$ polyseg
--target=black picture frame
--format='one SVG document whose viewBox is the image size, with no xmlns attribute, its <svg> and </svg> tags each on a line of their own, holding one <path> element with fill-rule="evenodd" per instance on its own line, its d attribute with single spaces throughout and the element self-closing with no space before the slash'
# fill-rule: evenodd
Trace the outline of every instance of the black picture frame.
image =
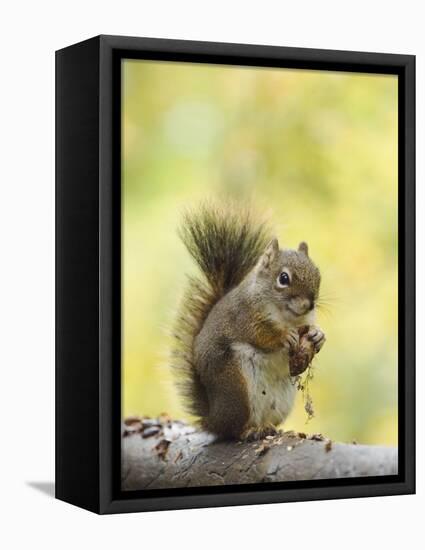
<svg viewBox="0 0 425 550">
<path fill-rule="evenodd" d="M 56 498 L 98 513 L 109 513 L 358 497 L 415 493 L 415 483 L 415 56 L 386 54 L 111 36 L 99 36 L 56 52 Z M 121 207 L 120 126 L 121 60 L 130 58 L 190 62 L 392 74 L 398 75 L 398 85 L 399 277 L 399 470 L 396 476 L 296 482 L 250 486 L 232 486 L 121 493 L 120 488 L 120 447 L 121 351 L 120 347 Z"/>
</svg>

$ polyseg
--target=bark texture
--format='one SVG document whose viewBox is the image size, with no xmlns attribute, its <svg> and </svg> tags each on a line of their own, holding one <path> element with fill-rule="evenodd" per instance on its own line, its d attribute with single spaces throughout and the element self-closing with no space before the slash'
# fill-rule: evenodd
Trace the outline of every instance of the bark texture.
<svg viewBox="0 0 425 550">
<path fill-rule="evenodd" d="M 240 484 L 267 482 L 389 475 L 397 474 L 397 449 L 384 447 L 337 443 L 331 441 L 318 434 L 309 435 L 291 432 L 250 443 L 230 442 L 218 442 L 210 435 L 180 421 L 174 421 L 164 416 L 157 419 L 145 419 L 135 418 L 127 419 L 123 427 L 122 452 L 122 490 L 134 490 Z"/>
</svg>

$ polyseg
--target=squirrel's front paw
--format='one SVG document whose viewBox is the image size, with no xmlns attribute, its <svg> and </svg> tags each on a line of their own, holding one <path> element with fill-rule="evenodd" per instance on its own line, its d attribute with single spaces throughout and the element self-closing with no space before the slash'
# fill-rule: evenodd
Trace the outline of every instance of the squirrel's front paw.
<svg viewBox="0 0 425 550">
<path fill-rule="evenodd" d="M 284 349 L 291 353 L 297 350 L 299 346 L 300 336 L 299 338 L 299 333 L 297 328 L 293 328 L 295 329 L 288 329 L 285 334 L 283 341 L 283 345 Z"/>
<path fill-rule="evenodd" d="M 325 341 L 325 336 L 322 330 L 315 326 L 304 326 L 299 328 L 300 334 L 300 343 L 299 348 L 294 351 L 291 351 L 289 355 L 289 371 L 292 376 L 298 376 L 304 372 L 311 363 L 315 354 L 319 352 Z"/>
<path fill-rule="evenodd" d="M 318 353 L 322 347 L 326 340 L 325 334 L 323 332 L 319 327 L 315 326 L 311 326 L 306 336 L 308 340 L 309 340 L 313 343 L 314 347 L 315 353 Z"/>
</svg>

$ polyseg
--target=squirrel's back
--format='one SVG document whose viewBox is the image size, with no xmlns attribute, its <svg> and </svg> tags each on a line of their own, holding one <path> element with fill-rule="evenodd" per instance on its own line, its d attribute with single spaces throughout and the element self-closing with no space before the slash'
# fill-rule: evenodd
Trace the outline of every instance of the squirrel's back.
<svg viewBox="0 0 425 550">
<path fill-rule="evenodd" d="M 197 209 L 186 213 L 180 231 L 180 237 L 201 271 L 201 277 L 189 277 L 187 286 L 174 330 L 174 346 L 172 356 L 172 366 L 176 376 L 177 386 L 182 396 L 186 411 L 201 420 L 208 415 L 208 400 L 206 391 L 201 382 L 194 363 L 193 349 L 195 339 L 214 305 L 226 294 L 240 283 L 257 262 L 270 238 L 268 229 L 264 223 L 255 221 L 248 210 L 238 210 L 232 207 L 219 207 L 211 205 L 203 205 Z"/>
</svg>

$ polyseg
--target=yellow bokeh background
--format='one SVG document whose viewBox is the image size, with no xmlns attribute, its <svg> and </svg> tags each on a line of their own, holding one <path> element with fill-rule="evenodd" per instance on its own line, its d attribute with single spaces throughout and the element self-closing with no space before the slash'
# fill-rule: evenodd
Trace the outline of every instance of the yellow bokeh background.
<svg viewBox="0 0 425 550">
<path fill-rule="evenodd" d="M 285 428 L 321 432 L 336 440 L 397 445 L 397 76 L 126 60 L 123 64 L 122 97 L 123 312 L 122 344 L 123 414 L 156 415 L 164 411 L 175 417 L 186 418 L 173 384 L 167 358 L 170 346 L 169 332 L 185 287 L 185 276 L 197 271 L 176 234 L 183 210 L 206 199 L 247 203 L 268 214 L 282 247 L 295 247 L 302 239 L 308 242 L 311 256 L 322 271 L 323 308 L 318 311 L 318 323 L 327 334 L 327 342 L 315 361 L 311 391 L 316 415 L 307 425 L 301 394 Z"/>
</svg>

